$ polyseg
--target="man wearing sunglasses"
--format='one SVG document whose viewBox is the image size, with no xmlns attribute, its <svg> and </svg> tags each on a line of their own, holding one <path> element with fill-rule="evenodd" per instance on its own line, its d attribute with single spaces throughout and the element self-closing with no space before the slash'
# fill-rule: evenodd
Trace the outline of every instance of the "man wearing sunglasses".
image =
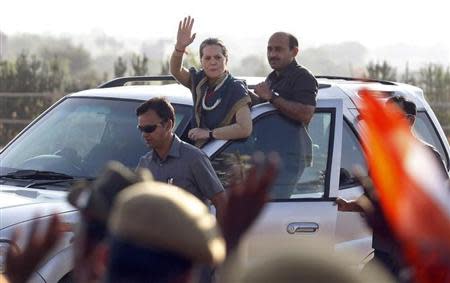
<svg viewBox="0 0 450 283">
<path fill-rule="evenodd" d="M 136 110 L 136 114 L 138 118 L 138 128 L 141 132 L 143 138 L 147 145 L 151 150 L 145 155 L 141 157 L 138 164 L 138 168 L 148 168 L 152 173 L 155 180 L 176 185 L 191 193 L 204 202 L 210 200 L 216 209 L 216 213 L 219 223 L 222 218 L 223 208 L 227 198 L 224 189 L 213 168 L 206 154 L 199 149 L 185 142 L 181 141 L 177 135 L 172 132 L 175 122 L 175 112 L 173 106 L 164 98 L 152 98 L 139 106 Z"/>
</svg>

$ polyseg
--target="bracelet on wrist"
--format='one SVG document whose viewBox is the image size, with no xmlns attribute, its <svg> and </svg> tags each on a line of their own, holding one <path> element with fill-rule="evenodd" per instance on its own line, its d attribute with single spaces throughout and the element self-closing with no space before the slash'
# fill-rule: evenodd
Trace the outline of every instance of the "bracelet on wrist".
<svg viewBox="0 0 450 283">
<path fill-rule="evenodd" d="M 183 53 L 185 52 L 185 49 L 178 49 L 175 45 L 175 48 L 174 48 L 176 52 Z"/>
</svg>

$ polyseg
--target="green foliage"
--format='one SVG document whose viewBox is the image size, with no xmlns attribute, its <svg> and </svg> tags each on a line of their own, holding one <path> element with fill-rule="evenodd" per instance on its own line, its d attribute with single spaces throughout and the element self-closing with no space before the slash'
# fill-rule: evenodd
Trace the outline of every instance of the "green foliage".
<svg viewBox="0 0 450 283">
<path fill-rule="evenodd" d="M 97 86 L 103 78 L 94 72 L 96 66 L 93 61 L 90 53 L 81 45 L 75 45 L 70 38 L 58 38 L 27 34 L 13 36 L 8 39 L 8 46 L 9 54 L 6 54 L 9 62 L 14 61 L 15 67 L 14 83 L 7 88 L 3 86 L 1 91 L 5 91 L 20 92 L 58 92 L 77 91 L 82 89 L 87 86 Z M 18 55 L 13 53 L 22 50 Z M 8 80 L 11 85 L 11 75 Z M 87 78 L 89 82 L 83 82 Z M 0 79 L 5 78 L 3 75 Z"/>
<path fill-rule="evenodd" d="M 377 63 L 370 62 L 367 66 L 367 68 L 368 78 L 373 79 L 391 81 L 396 81 L 396 69 L 387 63 L 387 61 L 383 61 L 382 63 L 377 62 Z"/>
<path fill-rule="evenodd" d="M 113 72 L 113 63 L 117 55 L 125 52 L 125 46 L 123 42 L 108 36 L 103 33 L 94 32 L 87 35 L 80 35 L 75 38 L 49 36 L 25 33 L 8 35 L 2 55 L 2 60 L 15 60 L 23 50 L 29 54 L 34 54 L 39 58 L 45 61 L 55 56 L 61 59 L 68 68 L 68 72 L 71 78 L 78 77 L 79 74 L 92 69 L 96 71 L 100 74 L 107 72 L 112 76 Z"/>
<path fill-rule="evenodd" d="M 445 68 L 444 66 L 436 64 L 428 64 L 428 65 L 420 69 L 418 73 L 418 83 L 423 89 L 428 98 L 432 101 L 437 102 L 450 102 L 450 72 L 449 67 Z"/>
<path fill-rule="evenodd" d="M 65 91 L 68 92 L 75 92 L 81 90 L 93 88 L 97 87 L 103 80 L 104 82 L 104 73 L 103 76 L 102 76 L 93 70 L 90 70 L 86 71 L 76 79 L 72 79 L 65 82 Z"/>
<path fill-rule="evenodd" d="M 13 62 L 5 61 L 0 61 L 0 91 L 6 91 L 14 89 L 15 85 L 15 75 L 16 77 L 15 65 Z"/>
<path fill-rule="evenodd" d="M 63 87 L 63 82 L 66 77 L 68 72 L 67 67 L 61 60 L 59 60 L 57 56 L 55 56 L 43 64 L 43 67 L 41 77 L 42 77 L 41 82 L 40 89 L 53 91 L 57 90 L 61 90 Z"/>
<path fill-rule="evenodd" d="M 405 67 L 405 70 L 401 77 L 401 81 L 408 84 L 415 85 L 417 84 L 417 81 L 414 75 L 415 74 L 411 72 L 409 68 L 409 64 L 407 63 Z"/>
<path fill-rule="evenodd" d="M 58 57 L 68 65 L 70 74 L 73 76 L 77 76 L 87 70 L 91 67 L 91 57 L 88 51 L 81 46 L 74 46 L 69 43 L 65 43 L 65 44 L 57 46 L 47 47 L 42 48 L 39 52 L 41 57 L 45 60 L 49 60 L 54 57 Z"/>
<path fill-rule="evenodd" d="M 66 91 L 76 91 L 97 86 L 102 79 L 105 79 L 105 75 L 101 79 L 96 72 L 90 69 L 84 70 L 89 65 L 84 63 L 79 65 L 75 64 L 71 64 L 72 60 L 80 60 L 83 55 L 83 51 L 79 48 L 75 48 L 77 55 L 71 56 L 56 54 L 45 56 L 45 58 L 41 58 L 34 54 L 30 56 L 27 52 L 23 51 L 13 60 L 0 61 L 0 92 L 5 92 L 10 94 L 5 96 L 0 96 L 0 103 L 1 107 L 0 116 L 0 145 L 3 145 L 18 133 L 26 124 L 48 108 L 55 100 L 58 96 L 62 96 Z M 74 73 L 77 68 L 76 74 L 72 74 L 69 66 L 72 66 Z M 17 96 L 11 96 L 11 93 L 17 93 Z"/>
<path fill-rule="evenodd" d="M 29 96 L 5 97 L 0 97 L 0 102 L 3 108 L 0 114 L 0 119 L 9 119 L 30 120 L 36 117 L 50 106 L 53 102 L 51 96 L 43 96 L 38 94 L 34 96 Z"/>
<path fill-rule="evenodd" d="M 5 145 L 14 137 L 24 128 L 25 124 L 8 124 L 0 123 L 0 148 L 4 145 Z"/>
<path fill-rule="evenodd" d="M 21 96 L 13 97 L 15 96 L 4 97 L 0 96 L 0 103 L 1 107 L 0 116 L 0 147 L 5 144 L 21 131 L 28 123 L 30 121 L 48 108 L 53 102 L 52 98 L 48 96 L 44 96 L 37 94 L 38 95 L 25 97 Z"/>
<path fill-rule="evenodd" d="M 425 97 L 431 106 L 448 137 L 450 137 L 450 68 L 439 64 L 430 63 L 413 72 L 411 72 L 407 63 L 405 67 L 405 70 L 398 80 L 401 82 L 411 84 L 421 88 L 424 92 Z M 396 81 L 396 70 L 385 61 L 382 64 L 370 62 L 366 68 L 370 78 L 375 79 Z"/>
<path fill-rule="evenodd" d="M 117 60 L 117 61 L 114 62 L 114 76 L 117 77 L 121 77 L 125 76 L 126 71 L 127 69 L 127 65 L 125 61 L 119 56 Z"/>
<path fill-rule="evenodd" d="M 27 54 L 23 53 L 16 59 L 15 70 L 16 68 L 16 88 L 18 92 L 24 92 L 29 91 L 36 88 L 37 80 L 37 72 L 40 66 L 40 62 L 37 61 L 35 56 L 32 56 L 31 61 L 29 59 Z"/>
<path fill-rule="evenodd" d="M 183 66 L 188 69 L 192 67 L 193 67 L 200 70 L 201 66 L 200 60 L 198 54 L 193 53 L 189 52 L 190 53 L 185 54 L 183 58 Z M 162 61 L 161 64 L 160 75 L 169 75 L 170 73 L 170 65 L 169 67 L 170 62 L 170 58 L 166 58 L 168 59 Z"/>
<path fill-rule="evenodd" d="M 148 57 L 144 54 L 143 53 L 142 57 L 139 55 L 133 54 L 131 61 L 132 68 L 134 72 L 133 76 L 144 76 L 148 74 Z"/>
<path fill-rule="evenodd" d="M 450 68 L 437 64 L 431 63 L 419 69 L 417 73 L 417 85 L 423 89 L 425 95 L 448 137 L 450 137 L 450 110 L 449 112 L 450 104 Z"/>
<path fill-rule="evenodd" d="M 6 61 L 0 61 L 0 92 L 53 92 L 62 90 L 63 82 L 67 74 L 67 70 L 62 61 L 55 57 L 47 61 L 40 60 L 34 55 L 30 57 L 24 52 L 18 56 L 14 62 Z"/>
</svg>

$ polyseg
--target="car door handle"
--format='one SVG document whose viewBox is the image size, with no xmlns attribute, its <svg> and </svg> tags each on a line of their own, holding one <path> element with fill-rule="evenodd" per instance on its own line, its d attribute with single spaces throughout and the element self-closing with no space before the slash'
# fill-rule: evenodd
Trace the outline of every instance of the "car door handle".
<svg viewBox="0 0 450 283">
<path fill-rule="evenodd" d="M 315 232 L 319 229 L 319 225 L 317 223 L 313 222 L 295 222 L 288 224 L 287 231 L 289 234 L 302 233 L 311 233 Z"/>
</svg>

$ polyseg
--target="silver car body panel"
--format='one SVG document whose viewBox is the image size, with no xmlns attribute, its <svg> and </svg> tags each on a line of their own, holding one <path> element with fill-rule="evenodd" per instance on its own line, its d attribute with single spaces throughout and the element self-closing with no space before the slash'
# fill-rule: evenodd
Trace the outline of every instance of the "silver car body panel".
<svg viewBox="0 0 450 283">
<path fill-rule="evenodd" d="M 26 236 L 29 232 L 31 221 L 37 221 L 45 225 L 48 221 L 51 215 L 58 214 L 63 222 L 74 226 L 78 221 L 78 211 L 66 201 L 67 192 L 48 190 L 29 189 L 6 185 L 0 185 L 0 239 L 4 240 L 9 239 L 14 230 L 19 229 L 22 236 L 16 244 L 20 249 L 24 249 Z M 72 258 L 72 245 L 74 233 L 70 231 L 64 233 L 63 237 L 40 266 L 30 282 L 57 282 L 66 274 L 71 271 L 73 267 Z"/>
</svg>

